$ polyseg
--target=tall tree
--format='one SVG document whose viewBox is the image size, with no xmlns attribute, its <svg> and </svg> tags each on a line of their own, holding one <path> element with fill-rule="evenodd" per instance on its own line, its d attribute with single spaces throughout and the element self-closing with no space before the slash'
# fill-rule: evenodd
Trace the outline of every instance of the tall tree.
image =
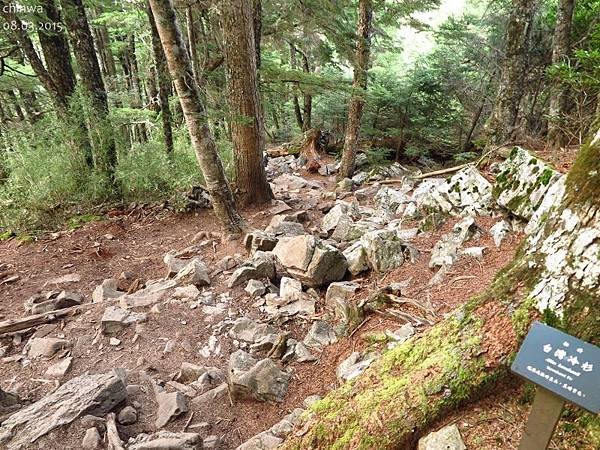
<svg viewBox="0 0 600 450">
<path fill-rule="evenodd" d="M 169 76 L 166 58 L 155 23 L 149 3 L 146 8 L 151 31 L 152 46 L 158 84 L 158 93 L 164 141 L 167 154 L 171 155 L 174 149 L 173 145 L 172 116 L 169 103 L 169 99 L 171 95 L 171 82 Z"/>
<path fill-rule="evenodd" d="M 565 61 L 569 54 L 571 45 L 571 32 L 573 15 L 575 4 L 575 0 L 559 0 L 553 38 L 552 55 L 552 65 L 560 64 Z M 566 135 L 563 127 L 564 123 L 563 119 L 568 109 L 568 88 L 564 87 L 558 86 L 550 99 L 549 108 L 549 113 L 550 119 L 548 133 L 548 142 L 550 146 L 558 148 L 566 144 Z"/>
<path fill-rule="evenodd" d="M 359 138 L 361 122 L 365 101 L 367 87 L 371 40 L 371 33 L 373 10 L 372 0 L 359 0 L 358 9 L 357 39 L 356 44 L 354 67 L 354 76 L 352 90 L 352 94 L 349 107 L 344 144 L 340 168 L 338 176 L 341 178 L 352 177 L 355 169 L 356 156 Z"/>
<path fill-rule="evenodd" d="M 239 200 L 244 205 L 264 203 L 273 197 L 270 187 L 267 181 L 263 163 L 263 154 L 265 139 L 264 128 L 258 84 L 257 63 L 252 3 L 245 0 L 227 0 L 221 2 L 221 18 L 224 40 L 224 51 L 227 79 L 227 94 L 231 117 L 230 122 L 233 143 L 236 172 L 236 184 Z"/>
<path fill-rule="evenodd" d="M 524 92 L 523 87 L 526 73 L 529 42 L 531 28 L 535 7 L 537 0 L 512 0 L 512 8 L 506 33 L 505 51 L 500 81 L 494 107 L 486 125 L 486 133 L 488 140 L 488 145 L 492 146 L 501 145 L 514 139 L 521 100 Z"/>
<path fill-rule="evenodd" d="M 226 178 L 222 163 L 219 157 L 214 139 L 208 124 L 206 111 L 201 99 L 199 88 L 193 75 L 189 59 L 171 0 L 149 0 L 150 5 L 165 54 L 170 73 L 175 85 L 187 125 L 189 134 L 212 201 L 214 210 L 222 225 L 232 232 L 237 233 L 242 231 L 243 222 L 235 206 L 234 198 Z"/>
<path fill-rule="evenodd" d="M 82 84 L 90 98 L 92 110 L 95 116 L 90 127 L 96 152 L 96 167 L 107 174 L 110 182 L 114 182 L 114 172 L 117 162 L 116 145 L 113 135 L 109 132 L 109 113 L 107 95 L 95 49 L 92 34 L 82 0 L 61 0 L 64 14 L 64 20 L 70 36 L 81 79 Z"/>
</svg>

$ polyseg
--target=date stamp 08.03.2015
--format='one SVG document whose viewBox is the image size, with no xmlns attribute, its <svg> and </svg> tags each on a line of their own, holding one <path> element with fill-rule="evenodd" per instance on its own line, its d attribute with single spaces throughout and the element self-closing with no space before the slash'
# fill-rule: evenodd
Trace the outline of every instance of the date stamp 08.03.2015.
<svg viewBox="0 0 600 450">
<path fill-rule="evenodd" d="M 59 21 L 52 21 L 48 19 L 42 6 L 38 5 L 30 5 L 10 2 L 9 4 L 0 3 L 1 13 L 5 20 L 0 22 L 0 31 L 33 31 L 60 32 L 64 31 L 64 24 Z"/>
</svg>

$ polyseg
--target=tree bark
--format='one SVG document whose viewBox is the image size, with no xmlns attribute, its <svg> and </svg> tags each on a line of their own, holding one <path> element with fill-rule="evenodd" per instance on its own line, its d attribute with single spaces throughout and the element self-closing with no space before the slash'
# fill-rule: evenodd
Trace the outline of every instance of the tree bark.
<svg viewBox="0 0 600 450">
<path fill-rule="evenodd" d="M 558 5 L 556 22 L 553 39 L 552 60 L 553 65 L 559 64 L 565 60 L 569 55 L 571 44 L 571 33 L 573 13 L 575 4 L 575 0 L 560 0 Z M 560 148 L 567 144 L 567 136 L 563 130 L 564 124 L 564 116 L 568 109 L 568 88 L 565 86 L 556 86 L 554 95 L 551 96 L 548 113 L 550 117 L 548 133 L 548 143 L 551 147 Z"/>
<path fill-rule="evenodd" d="M 64 31 L 53 30 L 45 31 L 41 27 L 38 31 L 38 35 L 48 72 L 54 83 L 63 96 L 69 101 L 75 91 L 76 83 L 75 75 L 72 66 L 69 44 Z M 48 20 L 53 23 L 62 23 L 61 15 L 54 1 L 55 0 L 43 0 L 42 5 L 45 14 Z"/>
<path fill-rule="evenodd" d="M 303 111 L 303 124 L 302 131 L 309 131 L 312 127 L 312 95 L 305 92 L 304 94 Z M 310 74 L 310 67 L 307 55 L 304 53 L 302 53 L 302 58 L 303 62 L 302 66 L 305 73 Z"/>
<path fill-rule="evenodd" d="M 339 178 L 351 178 L 355 169 L 356 156 L 359 138 L 361 122 L 364 107 L 367 88 L 369 60 L 370 56 L 371 33 L 373 9 L 372 0 L 359 0 L 359 16 L 357 30 L 357 40 L 354 67 L 354 78 L 350 103 L 343 150 L 342 155 L 341 164 L 338 175 Z"/>
<path fill-rule="evenodd" d="M 528 49 L 530 38 L 531 25 L 537 0 L 512 0 L 512 10 L 506 33 L 505 53 L 499 87 L 494 107 L 486 125 L 486 133 L 488 141 L 488 146 L 492 147 L 500 145 L 514 139 L 521 100 L 524 92 L 523 87 L 526 73 Z"/>
<path fill-rule="evenodd" d="M 294 89 L 299 89 L 299 83 L 295 83 L 293 88 L 293 103 L 295 116 L 297 125 L 300 130 L 304 130 L 304 122 L 297 93 Z M 297 64 L 296 49 L 294 45 L 290 43 L 289 45 L 290 49 L 290 66 L 292 70 L 297 69 Z"/>
<path fill-rule="evenodd" d="M 12 104 L 18 120 L 20 122 L 24 122 L 25 120 L 25 116 L 21 107 L 19 101 L 17 97 L 12 89 L 8 89 L 6 92 L 7 97 L 8 97 Z"/>
<path fill-rule="evenodd" d="M 68 29 L 75 56 L 78 66 L 82 84 L 90 98 L 92 109 L 96 117 L 92 120 L 99 122 L 91 129 L 95 150 L 96 167 L 107 174 L 110 183 L 114 184 L 114 172 L 117 161 L 116 146 L 113 136 L 109 133 L 110 127 L 109 123 L 107 95 L 94 46 L 93 39 L 82 0 L 62 0 L 64 19 Z"/>
<path fill-rule="evenodd" d="M 163 50 L 152 12 L 148 3 L 147 5 L 147 13 L 151 30 L 152 45 L 158 83 L 158 89 L 163 135 L 166 151 L 168 155 L 172 155 L 174 150 L 173 142 L 172 123 L 172 116 L 169 103 L 169 99 L 171 95 L 171 81 L 169 77 L 168 69 L 165 54 Z"/>
<path fill-rule="evenodd" d="M 273 195 L 267 181 L 263 163 L 263 156 L 265 137 L 258 83 L 253 11 L 251 3 L 246 0 L 228 0 L 221 2 L 221 21 L 224 39 L 224 51 L 227 80 L 227 94 L 231 117 L 230 122 L 233 144 L 236 173 L 236 187 L 239 200 L 244 205 L 251 205 L 263 203 L 272 199 Z"/>
<path fill-rule="evenodd" d="M 565 191 L 540 224 L 526 238 L 513 261 L 498 274 L 489 289 L 419 336 L 387 352 L 357 379 L 344 385 L 313 406 L 307 424 L 284 445 L 283 449 L 330 448 L 354 448 L 405 449 L 414 448 L 419 437 L 448 411 L 453 410 L 491 390 L 499 379 L 507 376 L 510 363 L 532 321 L 543 317 L 546 322 L 595 345 L 600 344 L 600 280 L 597 275 L 600 267 L 600 130 L 594 140 L 583 148 L 565 182 Z"/>
<path fill-rule="evenodd" d="M 187 33 L 188 47 L 192 68 L 192 72 L 198 84 L 200 82 L 200 75 L 198 67 L 197 37 L 194 22 L 194 18 L 192 6 L 186 6 L 186 17 Z"/>
<path fill-rule="evenodd" d="M 229 187 L 221 161 L 219 157 L 214 139 L 208 125 L 207 115 L 199 93 L 199 88 L 193 76 L 190 63 L 171 0 L 149 0 L 150 5 L 165 54 L 170 73 L 175 85 L 188 128 L 192 144 L 205 180 L 207 189 L 212 199 L 214 210 L 222 225 L 232 232 L 237 233 L 242 232 L 242 219 L 236 210 L 233 195 Z"/>
</svg>

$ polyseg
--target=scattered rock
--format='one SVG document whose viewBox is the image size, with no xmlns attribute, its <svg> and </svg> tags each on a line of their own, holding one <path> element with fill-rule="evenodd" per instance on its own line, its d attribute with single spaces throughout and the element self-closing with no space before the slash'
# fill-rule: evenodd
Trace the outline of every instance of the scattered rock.
<svg viewBox="0 0 600 450">
<path fill-rule="evenodd" d="M 363 246 L 360 242 L 356 242 L 345 250 L 344 250 L 343 254 L 347 261 L 348 266 L 348 270 L 352 275 L 356 275 L 369 269 L 368 263 L 365 250 Z"/>
<path fill-rule="evenodd" d="M 166 431 L 160 431 L 151 435 L 142 433 L 128 440 L 127 445 L 127 450 L 202 450 L 203 446 L 203 441 L 199 434 L 195 433 L 177 433 Z"/>
<path fill-rule="evenodd" d="M 45 373 L 45 377 L 49 378 L 58 379 L 62 379 L 67 372 L 70 368 L 72 364 L 73 358 L 71 357 L 67 357 L 56 363 L 49 366 Z"/>
<path fill-rule="evenodd" d="M 326 321 L 314 321 L 303 341 L 304 345 L 308 347 L 319 347 L 332 344 L 337 341 L 337 337 L 333 329 Z"/>
<path fill-rule="evenodd" d="M 349 178 L 345 178 L 343 179 L 337 183 L 336 188 L 337 191 L 344 192 L 351 191 L 353 187 L 354 183 L 352 179 Z"/>
<path fill-rule="evenodd" d="M 118 298 L 126 293 L 118 290 L 118 280 L 114 279 L 105 279 L 102 283 L 95 288 L 92 294 L 92 298 L 93 302 L 102 302 L 106 300 Z"/>
<path fill-rule="evenodd" d="M 281 370 L 270 358 L 266 358 L 258 362 L 243 350 L 239 350 L 231 355 L 229 369 L 229 385 L 232 396 L 237 397 L 252 397 L 258 400 L 265 401 L 269 401 L 282 402 L 287 390 L 291 376 L 287 373 Z"/>
<path fill-rule="evenodd" d="M 108 306 L 105 310 L 101 320 L 101 329 L 104 334 L 115 334 L 126 328 L 131 324 L 145 322 L 147 319 L 147 314 L 143 313 L 138 313 L 123 309 L 117 306 Z"/>
<path fill-rule="evenodd" d="M 211 449 L 215 450 L 220 448 L 221 444 L 221 439 L 219 436 L 215 435 L 210 435 L 205 438 L 204 439 L 203 445 L 203 449 Z"/>
<path fill-rule="evenodd" d="M 305 231 L 303 225 L 295 221 L 288 221 L 286 216 L 282 215 L 277 215 L 272 218 L 270 223 L 265 230 L 265 232 L 271 235 L 278 236 L 295 236 L 305 234 Z"/>
<path fill-rule="evenodd" d="M 347 269 L 346 259 L 342 253 L 334 247 L 323 242 L 311 235 L 304 235 L 291 238 L 284 238 L 280 240 L 273 251 L 273 253 L 284 267 L 291 275 L 312 287 L 318 287 L 342 279 Z"/>
<path fill-rule="evenodd" d="M 102 440 L 98 430 L 95 426 L 87 429 L 82 442 L 81 446 L 83 450 L 95 450 L 100 448 Z"/>
<path fill-rule="evenodd" d="M 85 413 L 100 416 L 105 415 L 126 398 L 126 389 L 122 379 L 114 372 L 106 374 L 92 375 L 82 375 L 70 380 L 48 395 L 15 413 L 5 420 L 0 427 L 0 443 L 9 448 L 26 448 L 42 436 L 56 428 L 70 423 Z"/>
<path fill-rule="evenodd" d="M 265 284 L 261 281 L 253 279 L 252 279 L 250 280 L 249 280 L 247 285 L 245 289 L 244 290 L 252 297 L 259 297 L 265 294 L 266 292 L 266 288 Z"/>
<path fill-rule="evenodd" d="M 62 291 L 56 295 L 52 295 L 49 299 L 41 295 L 35 295 L 29 298 L 25 303 L 25 309 L 32 314 L 38 314 L 76 306 L 82 303 L 82 297 L 80 294 L 64 291 Z"/>
<path fill-rule="evenodd" d="M 420 439 L 418 443 L 418 450 L 466 450 L 466 449 L 458 428 L 454 423 L 445 427 L 436 432 L 433 432 Z"/>
<path fill-rule="evenodd" d="M 257 251 L 272 251 L 279 240 L 274 236 L 259 230 L 255 230 L 244 237 L 244 246 L 251 256 Z"/>
<path fill-rule="evenodd" d="M 169 393 L 161 392 L 157 393 L 156 398 L 158 405 L 155 424 L 157 428 L 162 428 L 172 419 L 188 411 L 188 407 L 186 398 L 182 393 L 177 391 L 178 392 Z"/>
<path fill-rule="evenodd" d="M 300 299 L 302 296 L 302 283 L 299 281 L 292 278 L 286 277 L 282 277 L 280 283 L 280 292 L 279 296 L 285 301 L 290 302 Z"/>
<path fill-rule="evenodd" d="M 160 279 L 162 280 L 149 281 L 146 283 L 146 287 L 131 294 L 122 295 L 119 299 L 119 305 L 125 309 L 149 306 L 156 304 L 165 296 L 167 291 L 176 287 L 179 281 L 168 279 Z"/>
<path fill-rule="evenodd" d="M 131 406 L 127 406 L 121 410 L 117 416 L 117 420 L 120 424 L 125 425 L 130 425 L 136 423 L 138 419 L 138 414 L 135 408 Z"/>
<path fill-rule="evenodd" d="M 191 284 L 199 287 L 210 285 L 210 278 L 208 272 L 207 266 L 201 258 L 193 258 L 179 271 L 175 277 L 176 281 L 181 284 Z"/>
<path fill-rule="evenodd" d="M 52 338 L 34 338 L 29 341 L 29 346 L 28 355 L 30 358 L 49 357 L 53 356 L 55 353 L 68 347 L 70 347 L 70 343 L 66 339 Z"/>
<path fill-rule="evenodd" d="M 346 329 L 356 326 L 363 320 L 363 313 L 362 308 L 357 305 L 353 300 L 354 295 L 360 286 L 352 282 L 336 282 L 330 284 L 326 292 L 325 303 L 326 307 L 334 311 L 335 317 L 340 320 Z"/>
<path fill-rule="evenodd" d="M 512 227 L 510 223 L 505 220 L 501 220 L 489 229 L 495 244 L 499 248 L 502 242 L 508 234 L 512 232 Z"/>
<path fill-rule="evenodd" d="M 394 231 L 388 230 L 377 230 L 366 233 L 361 239 L 361 244 L 364 250 L 367 262 L 370 267 L 377 272 L 383 273 L 398 267 L 404 263 L 403 247 L 403 243 Z"/>
<path fill-rule="evenodd" d="M 251 319 L 243 317 L 236 320 L 229 332 L 229 336 L 234 339 L 250 343 L 254 343 L 268 335 L 277 334 L 277 330 L 269 324 L 261 324 Z"/>
<path fill-rule="evenodd" d="M 341 382 L 349 381 L 357 377 L 367 369 L 375 359 L 373 356 L 367 357 L 368 356 L 362 357 L 359 352 L 353 352 L 350 356 L 343 361 L 338 367 L 336 371 L 336 375 Z"/>
<path fill-rule="evenodd" d="M 243 264 L 240 268 L 236 269 L 229 279 L 228 286 L 230 288 L 237 286 L 242 285 L 252 279 L 264 279 L 262 278 L 274 279 L 276 274 L 275 263 L 273 255 L 271 252 L 256 251 L 253 255 L 250 260 Z"/>
</svg>

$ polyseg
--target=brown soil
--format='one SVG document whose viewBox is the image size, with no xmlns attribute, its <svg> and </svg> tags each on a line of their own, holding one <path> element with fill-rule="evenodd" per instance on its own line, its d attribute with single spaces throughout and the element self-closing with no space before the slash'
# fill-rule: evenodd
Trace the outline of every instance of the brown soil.
<svg viewBox="0 0 600 450">
<path fill-rule="evenodd" d="M 190 245 L 198 232 L 215 232 L 219 227 L 210 211 L 186 214 L 130 212 L 114 212 L 109 219 L 87 225 L 77 230 L 61 232 L 24 245 L 13 239 L 0 244 L 0 270 L 18 276 L 18 281 L 0 285 L 0 319 L 25 317 L 23 302 L 34 293 L 58 288 L 81 292 L 89 302 L 93 288 L 105 279 L 128 271 L 143 281 L 165 277 L 164 254 L 170 250 L 184 248 Z M 153 432 L 156 408 L 150 385 L 138 375 L 142 370 L 165 381 L 170 380 L 184 361 L 227 369 L 228 356 L 234 349 L 229 337 L 221 337 L 221 355 L 203 359 L 198 353 L 211 334 L 212 318 L 184 303 L 173 301 L 161 308 L 159 313 L 149 313 L 149 321 L 137 329 L 140 338 L 133 344 L 134 328 L 130 328 L 118 335 L 122 345 L 110 347 L 107 337 L 97 333 L 104 306 L 96 303 L 80 314 L 57 322 L 46 329 L 50 336 L 65 336 L 73 345 L 74 364 L 65 378 L 69 379 L 87 372 L 100 373 L 119 367 L 127 368 L 132 374 L 130 384 L 140 384 L 144 393 L 132 399 L 141 403 L 139 422 L 134 425 L 118 428 L 123 440 L 142 432 Z M 211 428 L 203 434 L 215 434 L 223 437 L 223 448 L 234 448 L 252 436 L 270 427 L 312 394 L 324 395 L 337 386 L 335 372 L 336 366 L 354 350 L 362 350 L 374 345 L 368 336 L 374 333 L 398 328 L 405 322 L 385 314 L 371 314 L 355 333 L 324 349 L 316 363 L 290 363 L 294 377 L 284 403 L 276 404 L 221 399 L 203 408 L 194 409 L 165 426 L 167 430 L 180 431 L 189 423 L 209 422 Z M 498 219 L 478 218 L 477 223 L 483 230 L 480 240 L 467 244 L 487 247 L 482 261 L 464 257 L 454 265 L 442 285 L 430 287 L 426 284 L 435 272 L 428 268 L 429 254 L 434 243 L 453 226 L 457 219 L 450 219 L 437 230 L 418 237 L 414 243 L 421 253 L 421 258 L 385 275 L 372 274 L 356 279 L 363 285 L 358 296 L 365 296 L 393 282 L 410 281 L 404 296 L 415 304 L 406 306 L 406 312 L 419 315 L 434 324 L 454 308 L 485 289 L 497 271 L 512 258 L 521 236 L 511 236 L 497 249 L 487 231 Z M 510 386 L 505 390 L 447 418 L 444 422 L 457 421 L 470 448 L 510 448 L 516 444 L 526 408 L 515 402 L 521 388 Z M 18 358 L 33 330 L 0 338 L 0 347 L 6 347 L 4 357 L 0 362 L 1 372 L 0 387 L 17 392 L 27 401 L 36 401 L 55 388 L 55 382 L 43 378 L 50 361 L 34 360 L 24 367 Z M 232 299 L 230 305 L 236 317 L 243 315 L 260 317 L 243 288 L 226 289 L 228 274 L 212 279 L 212 290 L 217 293 L 228 291 Z M 41 439 L 39 445 L 49 448 L 78 449 L 85 430 L 76 420 L 72 425 L 56 431 Z M 202 255 L 210 268 L 225 255 L 245 254 L 241 241 L 215 239 L 204 247 Z M 253 226 L 264 228 L 272 216 L 265 207 L 245 210 L 244 215 Z M 317 209 L 297 198 L 286 198 L 295 209 L 307 209 L 311 220 L 308 229 L 318 224 L 321 214 Z M 302 339 L 310 323 L 296 320 L 283 325 L 297 339 Z M 71 273 L 77 273 L 81 278 L 78 283 L 55 285 L 50 280 Z M 165 342 L 175 338 L 176 344 L 172 352 L 164 353 Z M 323 293 L 316 316 L 323 314 Z M 311 174 L 306 178 L 324 181 L 323 177 Z M 331 189 L 334 180 L 327 180 Z"/>
</svg>

